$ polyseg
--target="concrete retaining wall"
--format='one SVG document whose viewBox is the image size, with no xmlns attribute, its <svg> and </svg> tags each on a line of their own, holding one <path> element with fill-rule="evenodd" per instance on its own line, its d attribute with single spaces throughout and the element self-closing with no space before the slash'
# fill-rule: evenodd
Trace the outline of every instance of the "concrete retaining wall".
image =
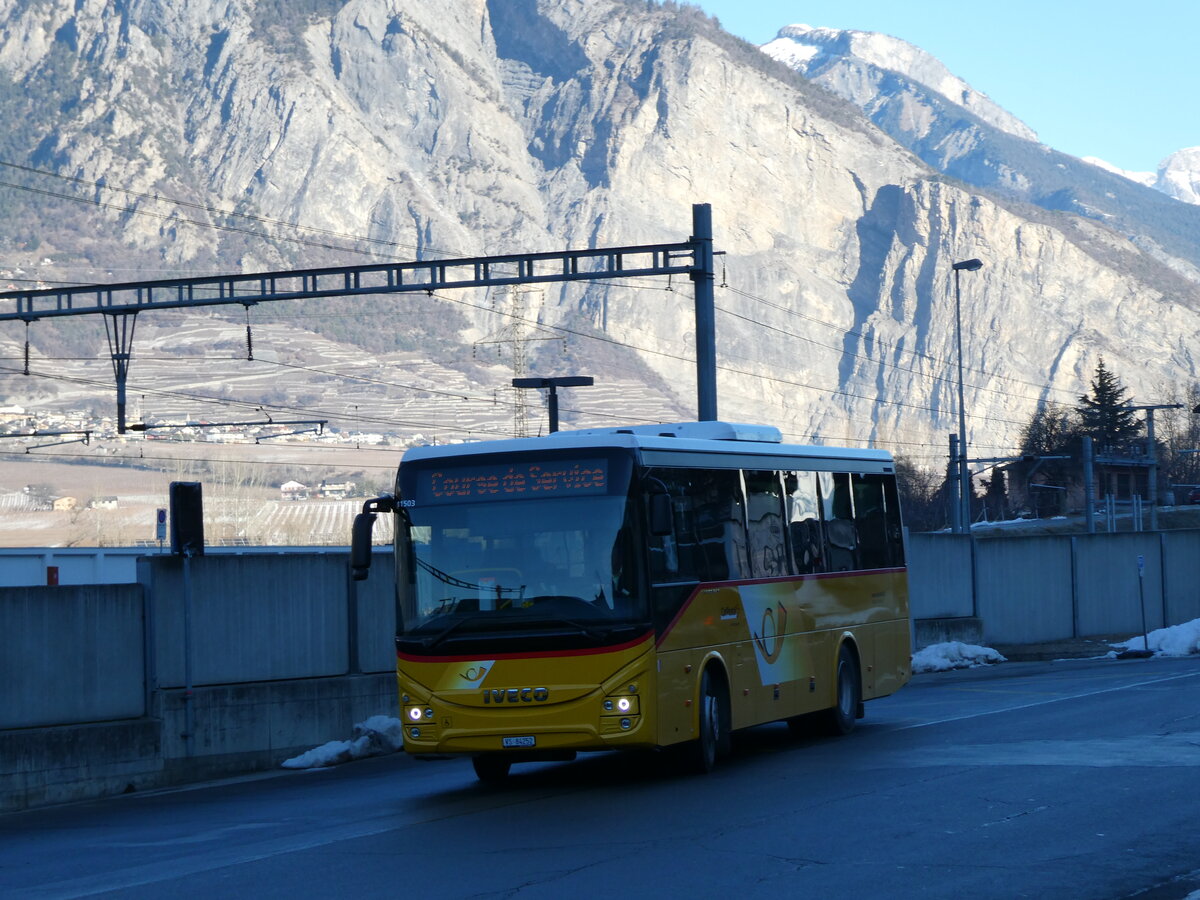
<svg viewBox="0 0 1200 900">
<path fill-rule="evenodd" d="M 95 722 L 137 718 L 146 714 L 144 607 L 141 587 L 134 585 L 97 585 L 77 587 L 0 588 L 0 729 Z"/>
<path fill-rule="evenodd" d="M 1039 538 L 1014 538 L 1010 539 L 975 542 L 979 618 L 984 622 L 984 633 L 988 641 L 1001 644 L 1028 643 L 1051 639 L 1045 635 L 1071 636 L 1073 625 L 1071 548 L 1070 541 L 1045 541 Z"/>
<path fill-rule="evenodd" d="M 138 561 L 138 584 L 0 588 L 0 811 L 278 766 L 282 760 L 330 740 L 350 738 L 354 724 L 375 715 L 397 715 L 392 555 L 378 552 L 369 581 L 350 582 L 347 553 L 215 554 L 189 560 L 157 555 Z"/>
<path fill-rule="evenodd" d="M 397 715 L 396 683 L 393 673 L 198 688 L 191 696 L 194 740 L 187 741 L 188 700 L 181 689 L 156 692 L 151 716 L 126 721 L 0 731 L 0 812 L 22 809 L 277 767 L 283 760 L 333 739 L 349 739 L 354 724 L 377 714 Z"/>
<path fill-rule="evenodd" d="M 913 534 L 909 539 L 910 607 L 915 620 L 965 619 L 975 610 L 982 627 L 982 642 L 996 644 L 1031 644 L 1085 636 L 1141 634 L 1143 622 L 1148 630 L 1200 619 L 1200 531 L 974 539 L 958 535 Z M 918 629 L 918 635 L 940 633 L 927 627 Z"/>
</svg>

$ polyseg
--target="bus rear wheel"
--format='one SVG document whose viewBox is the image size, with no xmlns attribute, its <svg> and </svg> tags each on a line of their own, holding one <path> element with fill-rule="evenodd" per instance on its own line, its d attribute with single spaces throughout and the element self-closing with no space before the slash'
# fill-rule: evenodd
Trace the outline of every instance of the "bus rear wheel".
<svg viewBox="0 0 1200 900">
<path fill-rule="evenodd" d="M 508 776 L 511 765 L 510 761 L 499 755 L 479 755 L 472 758 L 473 768 L 479 780 L 486 783 L 496 783 L 504 781 Z"/>
<path fill-rule="evenodd" d="M 857 658 L 849 646 L 843 644 L 839 650 L 836 672 L 836 701 L 834 706 L 823 713 L 825 732 L 835 735 L 846 735 L 854 730 L 862 702 L 861 691 L 861 680 Z"/>
<path fill-rule="evenodd" d="M 719 758 L 726 755 L 730 748 L 730 723 L 728 694 L 721 679 L 713 675 L 712 669 L 706 669 L 702 677 L 699 697 L 698 720 L 698 737 L 687 746 L 689 768 L 699 774 L 706 774 L 714 769 Z"/>
</svg>

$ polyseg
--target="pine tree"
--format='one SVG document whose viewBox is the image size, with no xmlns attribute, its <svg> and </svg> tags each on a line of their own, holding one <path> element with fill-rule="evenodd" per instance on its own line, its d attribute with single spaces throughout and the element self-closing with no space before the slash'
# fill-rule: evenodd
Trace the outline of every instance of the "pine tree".
<svg viewBox="0 0 1200 900">
<path fill-rule="evenodd" d="M 1091 382 L 1091 394 L 1080 396 L 1080 403 L 1076 408 L 1080 420 L 1081 432 L 1092 437 L 1098 448 L 1122 449 L 1141 434 L 1141 425 L 1135 417 L 1135 412 L 1128 407 L 1127 390 L 1116 376 L 1107 369 L 1102 357 L 1098 363 L 1095 375 Z"/>
</svg>

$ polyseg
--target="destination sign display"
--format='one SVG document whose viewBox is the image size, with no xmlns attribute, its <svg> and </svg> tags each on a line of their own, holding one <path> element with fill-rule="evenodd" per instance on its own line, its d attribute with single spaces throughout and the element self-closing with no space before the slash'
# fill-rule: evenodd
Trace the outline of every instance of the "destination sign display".
<svg viewBox="0 0 1200 900">
<path fill-rule="evenodd" d="M 602 495 L 607 493 L 609 484 L 607 459 L 596 458 L 564 461 L 547 460 L 478 466 L 446 466 L 423 469 L 417 476 L 417 503 L 422 505 L 475 500 L 528 499 L 551 497 Z"/>
</svg>

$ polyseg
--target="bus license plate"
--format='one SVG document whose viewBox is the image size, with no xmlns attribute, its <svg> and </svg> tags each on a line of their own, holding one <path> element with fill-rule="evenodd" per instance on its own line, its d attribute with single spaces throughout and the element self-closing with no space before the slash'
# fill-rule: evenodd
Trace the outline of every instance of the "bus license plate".
<svg viewBox="0 0 1200 900">
<path fill-rule="evenodd" d="M 502 738 L 502 746 L 506 748 L 526 748 L 535 746 L 535 736 L 513 736 Z"/>
</svg>

